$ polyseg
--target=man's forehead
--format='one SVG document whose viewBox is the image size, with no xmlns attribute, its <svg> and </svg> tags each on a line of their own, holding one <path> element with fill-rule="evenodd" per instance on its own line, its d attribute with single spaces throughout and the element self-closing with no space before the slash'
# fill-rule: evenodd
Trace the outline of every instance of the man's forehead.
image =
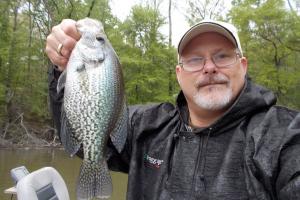
<svg viewBox="0 0 300 200">
<path fill-rule="evenodd" d="M 226 43 L 229 43 L 235 46 L 233 42 L 223 35 L 219 33 L 213 32 L 205 32 L 200 34 L 199 34 L 194 37 L 190 42 L 188 42 L 186 46 L 190 45 L 191 44 L 196 42 L 200 42 L 205 44 L 214 43 L 216 41 L 226 41 Z"/>
<path fill-rule="evenodd" d="M 235 47 L 235 45 L 229 39 L 222 35 L 218 33 L 212 32 L 204 32 L 206 33 L 202 33 L 196 36 L 190 41 L 187 44 L 182 51 L 182 55 L 183 55 L 187 52 L 200 50 L 204 51 L 206 50 L 208 51 L 214 49 L 214 50 L 223 49 L 234 49 Z"/>
</svg>

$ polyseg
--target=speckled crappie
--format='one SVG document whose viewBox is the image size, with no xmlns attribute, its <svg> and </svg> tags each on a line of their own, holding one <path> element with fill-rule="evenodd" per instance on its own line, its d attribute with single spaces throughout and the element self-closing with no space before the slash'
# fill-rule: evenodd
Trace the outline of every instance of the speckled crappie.
<svg viewBox="0 0 300 200">
<path fill-rule="evenodd" d="M 81 34 L 81 38 L 77 43 L 71 55 L 65 71 L 63 72 L 58 81 L 58 92 L 64 91 L 64 97 L 62 109 L 61 130 L 61 141 L 66 151 L 72 156 L 77 153 L 81 147 L 83 151 L 83 159 L 78 180 L 77 189 L 77 199 L 108 198 L 112 192 L 112 186 L 111 179 L 107 165 L 105 152 L 107 140 L 110 136 L 117 149 L 120 151 L 125 142 L 127 127 L 127 108 L 124 95 L 124 86 L 121 68 L 118 58 L 107 38 L 102 25 L 99 21 L 88 18 L 84 18 L 76 23 L 77 30 Z"/>
</svg>

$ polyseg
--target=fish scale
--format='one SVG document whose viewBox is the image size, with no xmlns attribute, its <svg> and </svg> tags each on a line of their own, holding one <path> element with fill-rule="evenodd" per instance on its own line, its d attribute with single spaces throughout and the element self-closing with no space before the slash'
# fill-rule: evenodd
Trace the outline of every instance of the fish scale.
<svg viewBox="0 0 300 200">
<path fill-rule="evenodd" d="M 124 86 L 121 68 L 116 54 L 106 37 L 101 23 L 95 20 L 88 18 L 77 21 L 76 25 L 79 33 L 81 33 L 81 38 L 77 43 L 71 55 L 66 69 L 61 76 L 58 82 L 58 91 L 64 90 L 64 98 L 62 112 L 62 120 L 61 137 L 62 143 L 66 150 L 71 155 L 75 155 L 81 146 L 83 150 L 83 161 L 80 170 L 77 186 L 77 199 L 91 199 L 95 197 L 102 199 L 109 197 L 112 192 L 112 185 L 106 161 L 106 144 L 109 136 L 119 152 L 120 152 L 126 141 L 128 114 L 124 93 Z"/>
</svg>

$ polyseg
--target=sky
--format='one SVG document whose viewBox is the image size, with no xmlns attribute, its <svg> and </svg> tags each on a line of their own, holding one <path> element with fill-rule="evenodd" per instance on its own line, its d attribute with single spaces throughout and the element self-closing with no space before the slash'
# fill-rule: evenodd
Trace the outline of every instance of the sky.
<svg viewBox="0 0 300 200">
<path fill-rule="evenodd" d="M 172 13 L 172 44 L 176 47 L 181 37 L 184 33 L 189 27 L 188 23 L 186 21 L 184 16 L 181 12 L 176 9 L 172 9 Z M 124 21 L 129 14 L 132 6 L 139 3 L 141 1 L 139 0 L 113 0 L 111 3 L 112 13 L 117 16 L 120 20 Z M 161 12 L 166 18 L 167 21 L 168 19 L 168 1 L 164 0 L 160 6 Z M 168 24 L 167 24 L 162 27 L 161 31 L 166 37 L 167 39 L 168 35 Z M 184 1 L 178 1 L 181 2 L 186 2 Z M 182 11 L 185 9 L 181 9 Z"/>
</svg>

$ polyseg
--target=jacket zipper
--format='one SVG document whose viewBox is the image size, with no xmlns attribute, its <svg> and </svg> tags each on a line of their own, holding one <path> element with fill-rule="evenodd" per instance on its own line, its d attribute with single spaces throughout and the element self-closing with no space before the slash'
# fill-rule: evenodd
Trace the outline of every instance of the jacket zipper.
<svg viewBox="0 0 300 200">
<path fill-rule="evenodd" d="M 207 135 L 205 138 L 205 135 L 203 136 L 200 135 L 200 142 L 199 149 L 197 157 L 196 164 L 194 171 L 193 179 L 191 188 L 192 190 L 191 194 L 190 199 L 193 199 L 195 196 L 196 191 L 195 187 L 196 181 L 197 176 L 199 167 L 200 165 L 200 178 L 204 185 L 204 190 L 206 190 L 205 179 L 204 171 L 206 160 L 206 156 L 207 146 L 208 140 L 212 130 L 212 127 L 210 127 Z M 205 140 L 206 137 L 206 142 Z M 204 155 L 203 153 L 204 150 Z"/>
</svg>

